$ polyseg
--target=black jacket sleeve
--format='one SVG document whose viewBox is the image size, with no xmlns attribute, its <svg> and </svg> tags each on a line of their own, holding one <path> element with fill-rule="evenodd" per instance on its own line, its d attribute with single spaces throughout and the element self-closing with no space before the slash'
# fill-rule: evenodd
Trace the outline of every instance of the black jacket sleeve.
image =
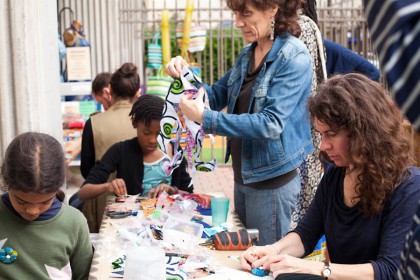
<svg viewBox="0 0 420 280">
<path fill-rule="evenodd" d="M 120 163 L 121 156 L 123 152 L 123 142 L 118 142 L 109 148 L 102 158 L 90 171 L 83 185 L 90 183 L 91 184 L 101 184 L 107 182 L 109 175 L 115 171 L 119 167 Z"/>
<path fill-rule="evenodd" d="M 81 162 L 80 169 L 82 176 L 86 179 L 90 171 L 95 164 L 95 149 L 94 145 L 93 132 L 92 128 L 91 119 L 88 119 L 85 124 L 83 131 L 82 137 L 81 152 Z"/>
</svg>

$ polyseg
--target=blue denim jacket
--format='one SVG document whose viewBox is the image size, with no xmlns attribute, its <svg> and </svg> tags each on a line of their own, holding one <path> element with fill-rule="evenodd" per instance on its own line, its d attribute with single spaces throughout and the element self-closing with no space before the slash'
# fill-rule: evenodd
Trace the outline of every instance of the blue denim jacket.
<svg viewBox="0 0 420 280">
<path fill-rule="evenodd" d="M 225 161 L 227 161 L 230 155 L 229 142 L 231 137 L 242 138 L 242 177 L 245 184 L 265 180 L 281 175 L 298 167 L 306 156 L 313 151 L 313 147 L 311 135 L 309 113 L 307 109 L 307 99 L 310 93 L 312 72 L 310 55 L 305 45 L 298 39 L 289 34 L 283 37 L 277 36 L 256 81 L 251 96 L 248 114 L 232 114 L 246 74 L 251 53 L 250 45 L 244 48 L 240 54 L 235 64 L 221 79 L 211 86 L 204 85 L 209 97 L 210 107 L 214 110 L 204 110 L 202 127 L 206 133 L 212 133 L 228 137 L 227 151 Z M 227 113 L 218 112 L 227 106 Z"/>
</svg>

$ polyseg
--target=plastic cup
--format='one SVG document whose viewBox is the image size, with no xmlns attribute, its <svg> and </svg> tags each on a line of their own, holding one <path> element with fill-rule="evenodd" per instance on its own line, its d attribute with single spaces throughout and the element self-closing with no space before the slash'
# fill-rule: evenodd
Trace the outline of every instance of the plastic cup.
<svg viewBox="0 0 420 280">
<path fill-rule="evenodd" d="M 134 247 L 129 249 L 127 252 L 124 271 L 124 280 L 166 280 L 166 259 L 164 250 L 158 247 L 139 247 L 134 245 Z"/>
<path fill-rule="evenodd" d="M 212 197 L 211 200 L 212 218 L 212 222 L 213 226 L 218 226 L 222 223 L 226 222 L 227 220 L 228 211 L 229 207 L 229 198 L 225 197 Z"/>
</svg>

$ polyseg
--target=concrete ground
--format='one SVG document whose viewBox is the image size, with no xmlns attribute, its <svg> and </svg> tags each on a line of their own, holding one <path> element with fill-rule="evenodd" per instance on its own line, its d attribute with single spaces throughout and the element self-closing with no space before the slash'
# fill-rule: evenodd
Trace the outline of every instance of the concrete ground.
<svg viewBox="0 0 420 280">
<path fill-rule="evenodd" d="M 196 178 L 194 183 L 195 193 L 223 192 L 224 192 L 226 196 L 230 198 L 232 204 L 233 202 L 233 187 L 234 183 L 233 178 L 233 171 L 231 165 L 226 165 L 224 166 L 218 166 L 215 171 L 211 172 L 197 172 Z"/>
</svg>

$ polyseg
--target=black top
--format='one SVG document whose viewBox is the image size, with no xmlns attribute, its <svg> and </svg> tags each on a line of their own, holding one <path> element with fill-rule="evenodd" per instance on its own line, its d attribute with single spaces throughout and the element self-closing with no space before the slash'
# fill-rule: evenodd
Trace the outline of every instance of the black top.
<svg viewBox="0 0 420 280">
<path fill-rule="evenodd" d="M 95 149 L 93 136 L 93 132 L 92 128 L 91 119 L 89 118 L 86 122 L 84 126 L 82 137 L 81 152 L 81 160 L 80 169 L 82 176 L 86 179 L 90 171 L 95 165 L 96 164 L 95 159 Z"/>
<path fill-rule="evenodd" d="M 138 143 L 137 137 L 128 140 L 119 142 L 110 147 L 98 163 L 91 170 L 82 186 L 86 184 L 101 184 L 107 182 L 109 175 L 115 171 L 117 171 L 116 178 L 122 178 L 125 182 L 127 189 L 127 194 L 132 195 L 142 193 L 143 189 L 142 187 L 144 167 L 142 151 Z M 183 158 L 181 164 L 172 172 L 172 186 L 175 186 L 180 189 L 192 193 L 193 191 L 193 186 L 188 187 L 191 181 L 191 178 L 187 171 L 187 162 L 185 158 Z"/>
<path fill-rule="evenodd" d="M 350 208 L 344 204 L 344 183 L 345 168 L 333 167 L 326 172 L 319 185 L 315 196 L 306 214 L 295 230 L 301 237 L 305 250 L 305 255 L 310 254 L 323 234 L 325 234 L 329 255 L 332 263 L 351 264 L 373 263 L 375 279 L 395 279 L 406 234 L 409 229 L 420 198 L 420 169 L 411 167 L 412 176 L 407 174 L 404 180 L 395 190 L 381 212 L 369 219 L 363 217 L 359 203 Z"/>
<path fill-rule="evenodd" d="M 234 180 L 236 183 L 250 187 L 262 189 L 272 189 L 280 187 L 286 184 L 294 178 L 298 174 L 296 169 L 282 175 L 262 181 L 253 183 L 244 184 L 241 172 L 242 165 L 241 163 L 242 139 L 233 137 L 230 140 L 230 151 L 232 158 L 232 166 L 234 173 Z M 258 76 L 268 54 L 264 57 L 259 65 L 254 69 L 255 62 L 254 53 L 255 47 L 250 58 L 246 77 L 245 78 L 234 108 L 233 114 L 241 114 L 249 112 L 251 95 Z"/>
</svg>

